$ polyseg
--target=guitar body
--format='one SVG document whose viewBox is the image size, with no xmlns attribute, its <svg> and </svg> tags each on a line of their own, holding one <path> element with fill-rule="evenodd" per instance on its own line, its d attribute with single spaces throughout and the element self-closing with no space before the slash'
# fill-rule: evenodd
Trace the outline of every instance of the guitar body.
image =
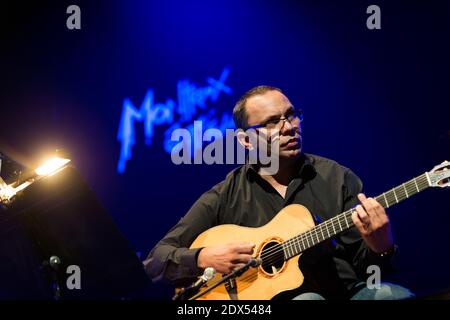
<svg viewBox="0 0 450 320">
<path fill-rule="evenodd" d="M 230 242 L 247 241 L 255 244 L 255 256 L 259 256 L 263 250 L 270 250 L 271 245 L 280 243 L 297 235 L 313 228 L 315 224 L 311 214 L 305 207 L 297 204 L 292 204 L 282 209 L 268 224 L 257 228 L 243 227 L 232 224 L 216 226 L 200 234 L 190 247 L 195 248 L 222 245 Z M 267 300 L 282 292 L 298 288 L 303 282 L 303 276 L 298 266 L 300 254 L 269 269 L 263 265 L 256 268 L 251 268 L 236 279 L 233 293 L 229 294 L 226 287 L 222 284 L 204 295 L 198 299 L 211 300 L 228 300 L 232 299 L 247 300 Z M 212 284 L 219 280 L 223 275 L 217 274 L 214 279 L 210 280 L 202 290 L 208 289 L 208 284 Z"/>
</svg>

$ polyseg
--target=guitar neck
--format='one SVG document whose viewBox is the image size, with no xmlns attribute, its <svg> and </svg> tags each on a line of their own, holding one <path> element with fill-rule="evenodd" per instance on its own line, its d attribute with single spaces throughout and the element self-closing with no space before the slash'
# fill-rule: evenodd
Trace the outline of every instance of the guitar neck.
<svg viewBox="0 0 450 320">
<path fill-rule="evenodd" d="M 283 242 L 282 245 L 284 253 L 285 259 L 286 260 L 297 255 L 311 247 L 337 235 L 338 234 L 353 227 L 354 223 L 351 217 L 355 209 L 352 208 L 316 226 L 312 229 Z M 400 185 L 380 195 L 375 198 L 384 208 L 388 208 L 428 188 L 431 183 L 427 172 Z"/>
</svg>

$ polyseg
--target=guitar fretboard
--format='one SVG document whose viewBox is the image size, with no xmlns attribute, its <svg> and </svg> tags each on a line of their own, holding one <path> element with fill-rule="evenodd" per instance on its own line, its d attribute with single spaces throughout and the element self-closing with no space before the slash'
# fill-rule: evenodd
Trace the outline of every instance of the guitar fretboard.
<svg viewBox="0 0 450 320">
<path fill-rule="evenodd" d="M 342 213 L 337 216 L 326 221 L 316 226 L 310 230 L 285 241 L 280 244 L 283 250 L 285 260 L 295 256 L 308 249 L 354 226 L 351 216 L 355 209 L 353 208 Z M 428 174 L 425 173 L 400 185 L 380 195 L 375 198 L 384 208 L 388 208 L 396 204 L 429 187 L 430 185 Z"/>
</svg>

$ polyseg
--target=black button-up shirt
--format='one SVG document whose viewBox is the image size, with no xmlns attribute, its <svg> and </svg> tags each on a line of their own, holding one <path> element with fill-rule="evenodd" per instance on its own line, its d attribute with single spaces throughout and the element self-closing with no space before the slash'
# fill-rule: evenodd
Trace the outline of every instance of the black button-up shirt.
<svg viewBox="0 0 450 320">
<path fill-rule="evenodd" d="M 249 165 L 242 166 L 229 173 L 225 180 L 215 186 L 200 197 L 186 214 L 152 250 L 144 264 L 148 274 L 154 281 L 164 279 L 175 285 L 182 286 L 189 283 L 202 272 L 197 265 L 197 256 L 200 249 L 188 249 L 192 243 L 200 233 L 214 226 L 224 224 L 233 224 L 249 227 L 260 227 L 272 220 L 281 209 L 288 205 L 296 203 L 305 206 L 313 215 L 317 223 L 331 218 L 353 207 L 358 203 L 357 195 L 362 189 L 362 182 L 351 170 L 331 160 L 311 154 L 302 154 L 298 162 L 298 171 L 289 184 L 284 198 Z M 382 271 L 389 269 L 392 258 L 388 259 L 379 257 L 366 246 L 355 227 L 336 236 L 334 241 L 329 241 L 308 250 L 300 258 L 299 265 L 305 277 L 302 291 L 315 291 L 329 298 L 346 298 L 358 283 L 365 280 L 367 267 L 373 264 L 379 265 Z"/>
</svg>

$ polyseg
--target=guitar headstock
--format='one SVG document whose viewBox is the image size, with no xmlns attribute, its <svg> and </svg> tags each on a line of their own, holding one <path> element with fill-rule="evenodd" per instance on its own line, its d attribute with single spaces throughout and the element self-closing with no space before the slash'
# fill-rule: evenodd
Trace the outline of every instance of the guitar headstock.
<svg viewBox="0 0 450 320">
<path fill-rule="evenodd" d="M 450 187 L 450 163 L 449 161 L 445 161 L 440 164 L 436 166 L 430 171 L 429 170 L 428 174 L 430 181 L 430 186 L 433 187 Z"/>
</svg>

